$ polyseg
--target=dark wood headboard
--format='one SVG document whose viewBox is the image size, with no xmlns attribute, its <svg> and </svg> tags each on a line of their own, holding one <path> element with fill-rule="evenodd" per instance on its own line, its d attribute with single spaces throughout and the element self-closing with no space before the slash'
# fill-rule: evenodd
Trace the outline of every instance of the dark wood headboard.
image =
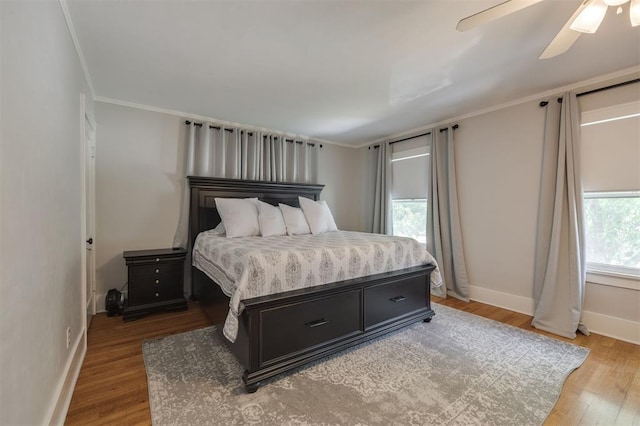
<svg viewBox="0 0 640 426">
<path fill-rule="evenodd" d="M 256 197 L 265 202 L 275 205 L 281 203 L 299 207 L 298 196 L 318 200 L 324 185 L 291 183 L 268 182 L 233 179 L 199 177 L 189 176 L 190 192 L 190 247 L 193 247 L 193 243 L 200 232 L 213 228 L 219 224 L 221 220 L 216 208 L 215 197 L 234 198 L 245 198 Z"/>
<path fill-rule="evenodd" d="M 218 178 L 194 177 L 189 175 L 190 195 L 189 238 L 188 250 L 192 250 L 196 238 L 200 232 L 215 228 L 221 221 L 215 203 L 215 197 L 234 198 L 247 198 L 256 197 L 265 202 L 275 205 L 279 203 L 287 204 L 299 208 L 298 196 L 306 197 L 317 201 L 324 185 L 289 183 L 268 182 Z M 200 301 L 203 308 L 211 302 L 206 294 L 208 277 L 195 267 L 190 267 L 191 297 Z M 222 295 L 221 291 L 217 292 Z"/>
</svg>

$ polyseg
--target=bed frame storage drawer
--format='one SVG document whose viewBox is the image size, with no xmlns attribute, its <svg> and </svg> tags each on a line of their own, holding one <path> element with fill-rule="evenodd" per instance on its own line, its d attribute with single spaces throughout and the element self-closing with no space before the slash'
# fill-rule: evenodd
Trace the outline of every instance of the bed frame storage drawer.
<svg viewBox="0 0 640 426">
<path fill-rule="evenodd" d="M 408 279 L 400 280 L 366 288 L 364 290 L 365 324 L 365 330 L 382 324 L 386 322 L 417 311 L 430 308 L 429 304 L 428 289 L 428 277 L 420 276 Z"/>
<path fill-rule="evenodd" d="M 358 289 L 329 296 L 260 311 L 260 365 L 262 366 L 285 356 L 290 356 L 315 347 L 319 345 L 328 344 L 338 339 L 361 333 L 361 290 Z"/>
</svg>

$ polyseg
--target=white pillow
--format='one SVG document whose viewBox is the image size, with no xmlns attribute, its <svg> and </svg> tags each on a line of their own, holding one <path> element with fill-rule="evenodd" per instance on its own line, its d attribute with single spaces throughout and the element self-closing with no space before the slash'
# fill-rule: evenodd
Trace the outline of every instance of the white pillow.
<svg viewBox="0 0 640 426">
<path fill-rule="evenodd" d="M 247 198 L 243 199 L 237 198 L 215 198 L 216 207 L 224 225 L 226 232 L 226 237 L 230 238 L 252 236 L 256 236 L 260 235 L 260 231 L 258 219 L 257 198 Z"/>
<path fill-rule="evenodd" d="M 307 221 L 311 231 L 314 234 L 318 234 L 329 231 L 338 231 L 337 227 L 327 203 L 324 201 L 316 201 L 303 197 L 299 197 L 299 202 Z"/>
<path fill-rule="evenodd" d="M 280 209 L 282 213 L 286 226 L 287 234 L 291 236 L 292 235 L 296 235 L 309 234 L 311 233 L 310 229 L 303 212 L 300 208 L 293 207 L 283 204 L 279 204 Z"/>
<path fill-rule="evenodd" d="M 215 228 L 209 231 L 208 232 L 213 235 L 224 235 L 226 231 L 225 230 L 223 222 L 220 222 Z"/>
<path fill-rule="evenodd" d="M 258 200 L 258 208 L 259 214 L 258 218 L 261 236 L 265 237 L 277 235 L 278 236 L 287 234 L 287 231 L 282 212 L 279 208 L 270 204 Z"/>
</svg>

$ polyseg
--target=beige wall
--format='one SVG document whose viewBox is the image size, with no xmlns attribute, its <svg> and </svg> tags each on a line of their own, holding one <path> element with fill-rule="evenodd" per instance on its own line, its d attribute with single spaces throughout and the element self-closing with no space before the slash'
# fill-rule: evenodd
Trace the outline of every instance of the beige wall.
<svg viewBox="0 0 640 426">
<path fill-rule="evenodd" d="M 318 183 L 326 185 L 320 197 L 328 202 L 340 230 L 364 231 L 365 227 L 361 210 L 364 200 L 364 195 L 361 185 L 364 164 L 360 159 L 359 150 L 324 143 L 318 158 L 319 162 Z"/>
<path fill-rule="evenodd" d="M 537 101 L 522 104 L 459 121 L 460 128 L 456 130 L 455 151 L 463 236 L 472 299 L 530 314 L 533 308 L 533 268 L 535 248 L 537 214 L 542 156 L 544 109 L 539 107 Z M 628 339 L 640 329 L 640 291 L 627 288 L 612 287 L 589 282 L 586 289 L 585 302 L 585 321 L 594 331 L 615 336 L 616 328 L 624 328 L 627 334 L 617 336 Z"/>
<path fill-rule="evenodd" d="M 544 109 L 539 107 L 537 101 L 524 104 L 458 122 L 460 126 L 455 132 L 455 155 L 464 245 L 469 277 L 473 285 L 525 297 L 532 297 L 533 269 L 542 150 L 544 119 Z"/>
<path fill-rule="evenodd" d="M 122 255 L 123 251 L 130 250 L 171 247 L 180 212 L 181 190 L 184 172 L 184 154 L 185 131 L 184 120 L 175 116 L 97 102 L 96 107 L 97 135 L 96 176 L 96 289 L 98 296 L 98 311 L 104 310 L 104 296 L 109 289 L 122 287 L 126 282 L 126 268 Z"/>
<path fill-rule="evenodd" d="M 2 71 L 0 76 L 2 123 L 1 127 L 0 182 L 2 187 L 0 249 L 0 425 L 43 424 L 59 420 L 60 410 L 66 411 L 65 395 L 70 397 L 73 383 L 64 383 L 72 375 L 71 366 L 78 366 L 84 352 L 84 321 L 82 267 L 84 250 L 81 209 L 82 196 L 81 127 L 82 122 L 81 93 L 87 93 L 86 111 L 91 115 L 93 108 L 90 91 L 86 82 L 59 2 L 1 1 L 0 8 Z M 66 348 L 66 327 L 71 329 L 71 346 Z"/>
<path fill-rule="evenodd" d="M 98 124 L 96 170 L 96 274 L 99 311 L 104 309 L 104 296 L 109 289 L 122 287 L 126 281 L 126 267 L 121 253 L 126 250 L 170 247 L 179 218 L 182 178 L 184 171 L 185 132 L 184 119 L 176 116 L 99 102 L 95 105 Z M 326 186 L 320 197 L 328 202 L 340 229 L 357 230 L 362 228 L 360 209 L 362 194 L 360 187 L 361 166 L 357 150 L 324 143 L 318 157 L 319 170 L 318 181 Z"/>
</svg>

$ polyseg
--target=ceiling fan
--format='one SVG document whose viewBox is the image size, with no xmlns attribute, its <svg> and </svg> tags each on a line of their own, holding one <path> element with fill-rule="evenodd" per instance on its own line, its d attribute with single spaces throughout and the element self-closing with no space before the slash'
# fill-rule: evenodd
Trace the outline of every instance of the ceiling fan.
<svg viewBox="0 0 640 426">
<path fill-rule="evenodd" d="M 595 33 L 603 19 L 609 6 L 618 7 L 617 11 L 619 15 L 622 11 L 621 5 L 630 1 L 630 20 L 633 27 L 640 25 L 640 0 L 584 0 L 575 12 L 548 46 L 539 58 L 546 59 L 562 54 L 571 47 L 582 33 Z M 460 31 L 466 31 L 488 22 L 498 19 L 540 2 L 544 0 L 507 0 L 502 3 L 460 20 L 456 28 Z"/>
</svg>

